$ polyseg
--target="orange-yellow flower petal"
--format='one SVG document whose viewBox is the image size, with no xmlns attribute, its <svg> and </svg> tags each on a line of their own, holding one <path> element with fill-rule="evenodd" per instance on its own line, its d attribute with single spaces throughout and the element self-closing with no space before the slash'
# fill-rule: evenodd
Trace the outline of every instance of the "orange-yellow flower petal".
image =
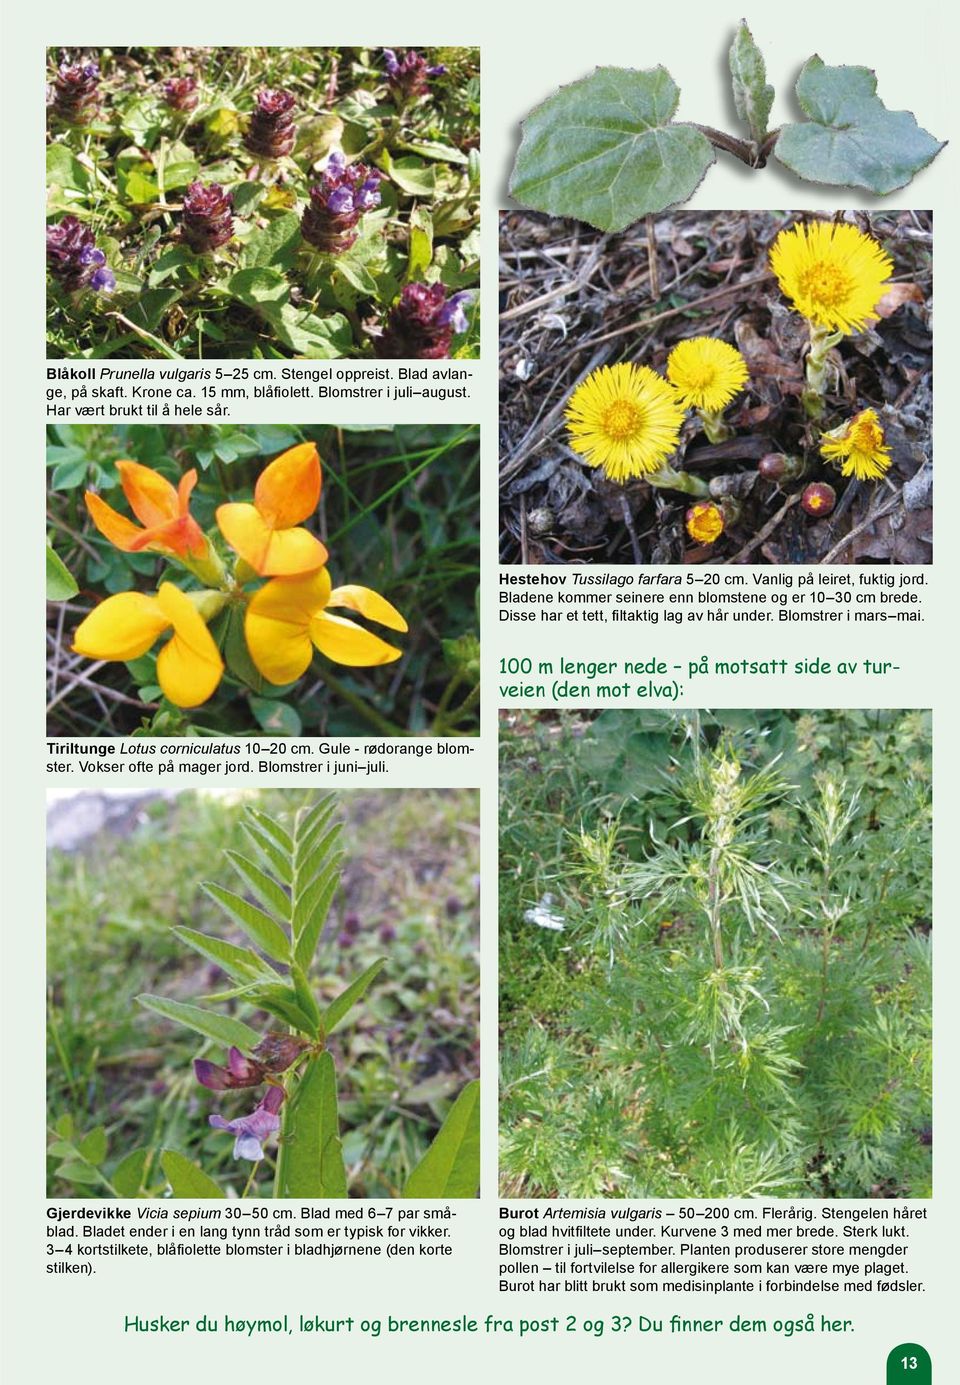
<svg viewBox="0 0 960 1385">
<path fill-rule="evenodd" d="M 245 622 L 245 636 L 250 656 L 262 676 L 275 685 L 295 682 L 308 669 L 312 656 L 310 628 L 313 613 L 323 609 L 330 594 L 331 584 L 327 570 L 322 568 L 306 577 L 278 579 L 269 582 L 252 596 L 248 606 Z"/>
<path fill-rule="evenodd" d="M 343 665 L 358 667 L 378 666 L 392 662 L 402 656 L 401 650 L 389 645 L 360 626 L 341 617 L 320 613 L 311 620 L 310 635 L 318 650 L 328 658 Z"/>
<path fill-rule="evenodd" d="M 149 528 L 178 517 L 181 512 L 178 491 L 167 479 L 152 469 L 131 460 L 120 460 L 116 464 L 124 494 L 134 514 L 144 527 Z"/>
<path fill-rule="evenodd" d="M 156 599 L 157 605 L 173 628 L 173 634 L 157 658 L 157 679 L 166 697 L 177 706 L 188 708 L 199 705 L 212 696 L 222 677 L 224 665 L 218 649 L 207 627 L 190 598 L 172 583 L 162 583 Z"/>
<path fill-rule="evenodd" d="M 321 467 L 315 443 L 307 442 L 290 448 L 266 467 L 259 477 L 255 487 L 254 504 L 267 525 L 276 529 L 285 529 L 299 524 L 313 513 L 318 505 L 321 489 Z"/>
<path fill-rule="evenodd" d="M 126 661 L 140 657 L 150 649 L 160 634 L 172 623 L 160 606 L 158 599 L 138 592 L 123 592 L 109 597 L 97 606 L 78 626 L 74 636 L 73 651 L 89 658 L 116 661 Z"/>
<path fill-rule="evenodd" d="M 297 527 L 276 529 L 269 524 L 255 505 L 241 502 L 232 502 L 220 506 L 216 513 L 217 523 L 225 539 L 238 555 L 258 574 L 264 576 L 299 576 L 316 570 L 325 563 L 328 556 L 325 546 L 305 529 Z"/>
<path fill-rule="evenodd" d="M 389 628 L 405 633 L 408 629 L 407 623 L 401 614 L 383 597 L 378 593 L 362 586 L 346 585 L 337 588 L 330 592 L 326 605 L 330 607 L 342 607 L 354 610 L 365 617 Z"/>
<path fill-rule="evenodd" d="M 135 523 L 117 512 L 96 493 L 88 491 L 84 497 L 85 503 L 92 520 L 98 530 L 109 542 L 122 551 L 131 551 L 131 546 L 144 531 Z"/>
</svg>

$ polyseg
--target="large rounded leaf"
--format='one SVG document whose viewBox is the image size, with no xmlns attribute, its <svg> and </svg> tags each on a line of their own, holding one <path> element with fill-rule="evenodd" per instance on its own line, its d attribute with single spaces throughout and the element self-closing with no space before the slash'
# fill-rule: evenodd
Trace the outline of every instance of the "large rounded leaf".
<svg viewBox="0 0 960 1385">
<path fill-rule="evenodd" d="M 644 216 L 689 199 L 716 156 L 708 139 L 693 125 L 671 122 L 679 101 L 679 89 L 663 66 L 643 71 L 607 67 L 556 91 L 523 121 L 523 135 L 509 190 L 523 205 L 555 215 L 574 217 L 607 232 L 621 231 Z"/>
<path fill-rule="evenodd" d="M 919 125 L 910 111 L 888 111 L 876 93 L 876 76 L 869 68 L 849 66 L 828 66 L 816 55 L 804 65 L 796 85 L 798 102 L 810 121 L 784 126 L 775 146 L 776 158 L 803 179 L 823 184 L 862 187 L 881 196 L 907 185 L 915 174 L 931 162 L 943 145 Z"/>
</svg>

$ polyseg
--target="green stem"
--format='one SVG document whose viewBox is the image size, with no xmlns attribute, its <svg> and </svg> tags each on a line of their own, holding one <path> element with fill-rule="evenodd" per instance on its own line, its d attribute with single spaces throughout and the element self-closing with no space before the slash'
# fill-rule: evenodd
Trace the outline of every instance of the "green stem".
<svg viewBox="0 0 960 1385">
<path fill-rule="evenodd" d="M 734 436 L 734 429 L 722 418 L 722 411 L 696 410 L 704 432 L 710 443 L 715 445 L 728 440 Z"/>
<path fill-rule="evenodd" d="M 827 328 L 811 322 L 809 326 L 810 332 L 810 346 L 806 363 L 806 386 L 802 395 L 802 401 L 805 411 L 810 418 L 817 419 L 823 416 L 827 374 L 827 363 L 830 350 L 843 339 L 843 333 L 833 333 Z"/>
<path fill-rule="evenodd" d="M 667 465 L 654 472 L 647 473 L 642 477 L 648 484 L 655 487 L 675 490 L 699 498 L 709 497 L 709 488 L 706 482 L 688 472 L 678 472 Z"/>
<path fill-rule="evenodd" d="M 367 704 L 362 698 L 348 690 L 329 670 L 322 666 L 317 670 L 324 681 L 333 693 L 341 699 L 382 734 L 387 735 L 403 735 L 408 734 L 405 729 L 395 724 Z"/>
<path fill-rule="evenodd" d="M 434 723 L 434 734 L 441 734 L 455 727 L 479 701 L 480 695 L 480 684 L 478 683 L 461 703 L 446 718 L 442 730 L 437 730 L 437 722 Z"/>
</svg>

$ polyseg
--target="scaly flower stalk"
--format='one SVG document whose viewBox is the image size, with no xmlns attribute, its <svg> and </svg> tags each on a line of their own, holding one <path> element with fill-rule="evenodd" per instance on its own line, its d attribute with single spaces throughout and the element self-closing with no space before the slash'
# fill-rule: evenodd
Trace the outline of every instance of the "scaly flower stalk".
<svg viewBox="0 0 960 1385">
<path fill-rule="evenodd" d="M 204 184 L 198 180 L 190 184 L 184 196 L 181 235 L 186 244 L 198 255 L 210 253 L 230 240 L 233 236 L 232 195 L 218 184 Z"/>
</svg>

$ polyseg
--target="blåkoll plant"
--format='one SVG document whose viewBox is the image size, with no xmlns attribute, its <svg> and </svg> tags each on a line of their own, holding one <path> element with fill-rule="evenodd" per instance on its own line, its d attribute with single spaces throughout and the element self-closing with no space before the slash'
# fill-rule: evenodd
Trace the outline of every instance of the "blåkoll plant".
<svg viewBox="0 0 960 1385">
<path fill-rule="evenodd" d="M 828 66 L 815 54 L 800 71 L 795 90 L 806 119 L 770 131 L 769 120 L 775 93 L 766 80 L 766 64 L 745 21 L 740 22 L 728 55 L 736 113 L 749 131 L 746 140 L 702 125 L 674 121 L 681 94 L 669 72 L 662 65 L 644 70 L 604 67 L 556 91 L 526 117 L 509 189 L 521 205 L 557 216 L 573 217 L 608 232 L 621 231 L 644 216 L 687 201 L 696 190 L 720 148 L 754 169 L 763 168 L 771 155 L 801 179 L 828 185 L 861 187 L 882 196 L 905 186 L 944 146 L 919 125 L 910 111 L 889 111 L 876 93 L 877 78 L 871 69 L 858 66 Z"/>
<path fill-rule="evenodd" d="M 209 1125 L 234 1135 L 234 1157 L 253 1163 L 244 1196 L 253 1185 L 257 1169 L 275 1138 L 273 1197 L 344 1198 L 349 1192 L 340 1137 L 335 1063 L 326 1042 L 367 992 L 388 960 L 383 956 L 353 979 L 333 1001 L 321 1008 L 310 985 L 309 973 L 340 878 L 339 822 L 334 820 L 335 798 L 327 794 L 296 814 L 290 830 L 269 815 L 248 807 L 242 826 L 253 855 L 230 850 L 225 853 L 245 888 L 259 903 L 213 882 L 202 887 L 254 946 L 243 946 L 181 926 L 174 930 L 180 940 L 225 972 L 234 985 L 191 1004 L 148 993 L 136 997 L 141 1005 L 198 1033 L 227 1052 L 225 1065 L 200 1057 L 193 1063 L 198 1082 L 213 1092 L 258 1091 L 256 1105 L 229 1120 L 215 1112 Z M 461 1090 L 436 1137 L 407 1180 L 401 1195 L 410 1198 L 470 1198 L 479 1187 L 479 1083 L 473 1080 Z M 160 1161 L 175 1196 L 225 1196 L 218 1184 L 178 1151 L 164 1150 Z M 286 1028 L 259 1033 L 248 1024 L 211 1007 L 237 1001 L 270 1015 Z"/>
</svg>

